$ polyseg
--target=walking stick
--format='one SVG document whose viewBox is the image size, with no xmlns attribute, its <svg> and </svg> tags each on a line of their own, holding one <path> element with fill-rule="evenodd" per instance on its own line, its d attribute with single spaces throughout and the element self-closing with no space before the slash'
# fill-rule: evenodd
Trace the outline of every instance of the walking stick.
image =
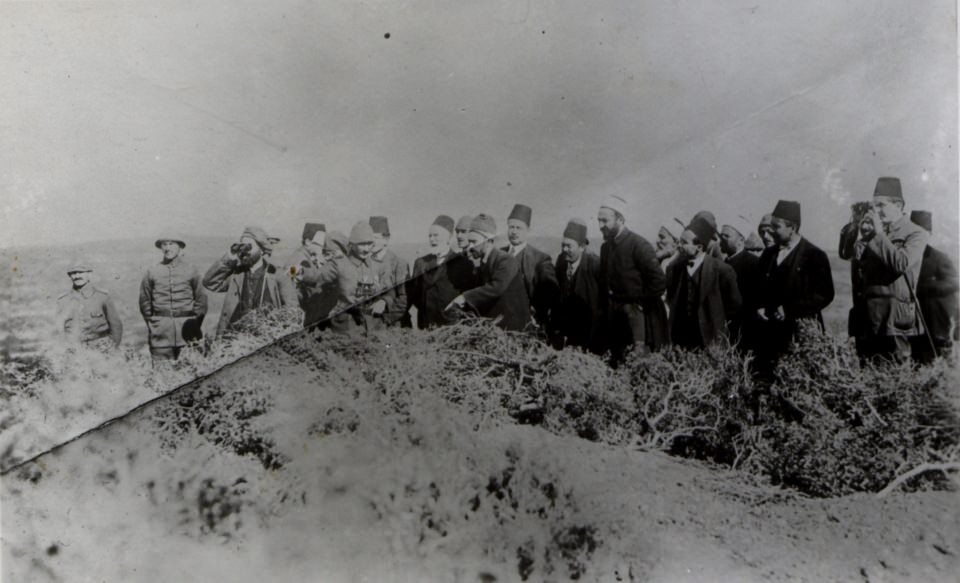
<svg viewBox="0 0 960 583">
<path fill-rule="evenodd" d="M 928 326 L 926 322 L 913 285 L 909 276 L 909 272 L 908 271 L 903 274 L 907 282 L 910 293 L 911 299 L 915 307 L 919 321 L 924 330 L 924 336 L 926 337 L 932 353 L 936 358 L 937 350 Z"/>
</svg>

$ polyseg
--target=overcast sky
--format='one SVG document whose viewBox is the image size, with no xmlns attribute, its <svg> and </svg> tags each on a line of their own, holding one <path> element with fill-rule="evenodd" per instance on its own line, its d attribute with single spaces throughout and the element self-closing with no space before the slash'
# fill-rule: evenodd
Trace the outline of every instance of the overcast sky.
<svg viewBox="0 0 960 583">
<path fill-rule="evenodd" d="M 596 235 L 596 206 L 606 193 L 624 194 L 634 206 L 628 222 L 650 239 L 658 226 L 709 208 L 722 222 L 741 212 L 757 219 L 782 198 L 802 201 L 804 234 L 823 247 L 833 248 L 850 202 L 870 197 L 878 175 L 900 176 L 909 207 L 936 209 L 935 229 L 957 240 L 957 39 L 954 1 L 855 0 L 785 1 L 522 0 L 298 1 L 2 3 L 0 2 L 0 247 L 173 234 L 237 235 L 245 224 L 258 224 L 286 239 L 296 239 L 305 220 L 326 222 L 343 230 L 371 214 L 387 214 L 396 240 L 421 241 L 435 214 L 493 213 L 502 226 L 514 201 L 532 205 L 534 232 L 558 236 L 568 218 L 583 217 Z"/>
</svg>

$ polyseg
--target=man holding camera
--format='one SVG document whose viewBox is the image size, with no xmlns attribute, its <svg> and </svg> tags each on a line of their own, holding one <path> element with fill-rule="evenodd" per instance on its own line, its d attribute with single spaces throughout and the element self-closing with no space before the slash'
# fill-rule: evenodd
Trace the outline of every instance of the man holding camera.
<svg viewBox="0 0 960 583">
<path fill-rule="evenodd" d="M 148 342 L 152 360 L 176 360 L 185 345 L 202 340 L 201 326 L 207 310 L 207 298 L 202 288 L 199 274 L 195 266 L 185 262 L 181 256 L 186 243 L 178 238 L 159 238 L 154 244 L 162 253 L 162 261 L 148 269 L 141 282 L 139 301 L 139 308 L 148 329 Z"/>
<path fill-rule="evenodd" d="M 903 362 L 911 358 L 910 337 L 925 333 L 920 320 L 916 298 L 916 288 L 929 233 L 911 221 L 904 211 L 905 206 L 900 180 L 894 177 L 880 177 L 876 184 L 871 208 L 861 210 L 858 222 L 848 224 L 841 235 L 841 257 L 852 261 L 854 284 L 856 314 L 852 321 L 857 348 L 861 360 L 875 359 Z"/>
<path fill-rule="evenodd" d="M 231 245 L 230 250 L 207 270 L 202 283 L 208 290 L 219 293 L 227 292 L 217 329 L 217 337 L 221 336 L 235 323 L 247 314 L 256 310 L 270 310 L 285 307 L 298 307 L 299 303 L 293 281 L 286 271 L 266 259 L 266 254 L 272 250 L 266 233 L 261 227 L 246 227 L 239 241 Z"/>
</svg>

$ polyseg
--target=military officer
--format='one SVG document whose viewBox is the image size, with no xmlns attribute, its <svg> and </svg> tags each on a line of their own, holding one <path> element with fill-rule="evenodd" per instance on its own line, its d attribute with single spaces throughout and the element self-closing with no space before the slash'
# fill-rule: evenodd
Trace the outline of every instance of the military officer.
<svg viewBox="0 0 960 583">
<path fill-rule="evenodd" d="M 302 244 L 294 253 L 290 261 L 290 266 L 296 273 L 297 267 L 318 267 L 323 259 L 327 237 L 326 226 L 322 223 L 311 223 L 304 224 L 301 238 Z M 305 282 L 301 278 L 297 278 L 296 282 L 300 306 L 304 313 L 304 328 L 314 327 L 328 316 L 328 308 L 325 312 L 324 291 L 323 286 L 311 285 Z"/>
<path fill-rule="evenodd" d="M 57 299 L 57 320 L 61 329 L 71 341 L 99 348 L 118 347 L 122 341 L 123 327 L 120 316 L 109 294 L 93 285 L 90 280 L 92 268 L 83 264 L 70 266 L 66 272 L 72 282 L 72 290 Z"/>
<path fill-rule="evenodd" d="M 142 279 L 140 287 L 139 308 L 148 329 L 148 340 L 151 356 L 154 361 L 165 360 L 176 360 L 185 345 L 202 340 L 201 326 L 207 310 L 207 296 L 203 290 L 199 273 L 196 267 L 184 261 L 181 254 L 186 245 L 182 239 L 169 237 L 156 239 L 155 246 L 163 253 L 161 262 L 149 268 Z"/>
<path fill-rule="evenodd" d="M 369 218 L 369 224 L 374 232 L 371 258 L 379 273 L 379 280 L 385 290 L 389 290 L 384 294 L 383 298 L 387 303 L 387 308 L 382 317 L 382 323 L 387 326 L 409 324 L 405 319 L 407 304 L 405 283 L 410 278 L 410 267 L 408 263 L 400 258 L 389 248 L 390 234 L 387 216 L 374 216 Z"/>
</svg>

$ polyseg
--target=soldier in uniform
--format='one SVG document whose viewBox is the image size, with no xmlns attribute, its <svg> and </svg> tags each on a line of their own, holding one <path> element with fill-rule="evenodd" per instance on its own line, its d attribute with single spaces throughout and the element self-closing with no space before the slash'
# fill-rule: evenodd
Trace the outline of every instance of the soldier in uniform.
<svg viewBox="0 0 960 583">
<path fill-rule="evenodd" d="M 267 260 L 265 253 L 272 251 L 266 233 L 261 227 L 246 227 L 239 241 L 231 245 L 229 251 L 212 265 L 205 274 L 202 283 L 207 290 L 217 293 L 226 293 L 217 329 L 217 337 L 222 336 L 235 323 L 245 315 L 256 310 L 270 310 L 282 308 L 299 308 L 299 302 L 293 281 L 288 271 Z"/>
<path fill-rule="evenodd" d="M 311 267 L 318 268 L 324 256 L 327 235 L 325 225 L 321 223 L 305 223 L 302 234 L 302 245 L 294 253 L 290 261 L 290 267 L 295 273 L 298 268 Z M 296 282 L 300 306 L 304 313 L 304 328 L 314 327 L 327 317 L 329 309 L 325 311 L 324 290 L 322 285 L 309 285 L 299 277 Z"/>
<path fill-rule="evenodd" d="M 505 329 L 515 331 L 525 331 L 530 323 L 530 308 L 518 259 L 507 252 L 495 247 L 496 223 L 490 215 L 479 214 L 472 220 L 467 249 L 471 259 L 479 264 L 476 286 L 458 295 L 445 309 L 471 311 L 488 318 L 501 318 L 498 325 Z"/>
<path fill-rule="evenodd" d="M 98 348 L 118 347 L 122 341 L 123 328 L 120 316 L 110 296 L 107 292 L 95 287 L 90 281 L 91 267 L 84 265 L 73 265 L 66 270 L 73 284 L 72 290 L 57 299 L 57 321 L 62 330 L 71 341 Z"/>
<path fill-rule="evenodd" d="M 642 237 L 626 228 L 627 202 L 620 196 L 610 196 L 602 203 L 598 213 L 598 221 L 604 240 L 601 249 L 601 296 L 605 297 L 606 320 L 605 324 L 607 339 L 611 352 L 611 365 L 619 366 L 629 346 L 635 345 L 646 351 L 657 350 L 669 343 L 669 331 L 665 306 L 662 299 L 665 288 L 665 275 L 658 262 L 653 247 Z"/>
<path fill-rule="evenodd" d="M 149 268 L 141 281 L 139 300 L 140 312 L 147 326 L 150 352 L 153 360 L 176 360 L 184 346 L 202 340 L 201 326 L 207 310 L 207 296 L 203 290 L 199 273 L 196 267 L 185 262 L 181 255 L 186 242 L 175 238 L 160 238 L 154 244 L 163 253 L 161 262 Z"/>
<path fill-rule="evenodd" d="M 410 266 L 389 249 L 390 232 L 387 217 L 379 216 L 370 217 L 369 222 L 374 234 L 373 240 L 372 259 L 378 271 L 381 284 L 387 292 L 387 311 L 383 314 L 382 323 L 387 326 L 398 325 L 409 326 L 409 321 L 405 319 L 407 304 L 405 285 L 410 276 Z"/>
<path fill-rule="evenodd" d="M 515 204 L 507 220 L 507 233 L 509 245 L 501 249 L 516 257 L 520 266 L 520 271 L 534 319 L 539 326 L 544 329 L 549 325 L 550 313 L 558 298 L 558 284 L 553 264 L 549 255 L 527 243 L 532 214 L 532 209 L 526 205 Z"/>
<path fill-rule="evenodd" d="M 928 334 L 912 338 L 914 359 L 922 363 L 928 363 L 938 356 L 945 356 L 950 353 L 960 330 L 958 295 L 960 288 L 957 271 L 950 258 L 943 252 L 927 244 L 925 249 L 917 286 L 917 297 Z M 928 211 L 912 211 L 910 217 L 911 221 L 925 229 L 928 233 L 932 233 L 932 214 Z"/>
<path fill-rule="evenodd" d="M 710 241 L 714 239 L 715 231 L 708 221 L 700 217 L 695 217 L 681 235 L 681 248 L 685 260 L 671 263 L 666 274 L 671 339 L 674 344 L 687 349 L 698 349 L 729 338 L 729 322 L 741 308 L 741 298 L 734 269 L 722 261 L 710 255 L 706 251 Z"/>
<path fill-rule="evenodd" d="M 313 285 L 327 284 L 335 286 L 337 301 L 331 312 L 330 327 L 335 332 L 346 334 L 362 334 L 386 328 L 385 315 L 390 313 L 395 296 L 390 288 L 384 285 L 384 271 L 373 258 L 374 232 L 368 222 L 358 222 L 351 229 L 348 254 L 344 257 L 332 258 L 322 261 L 317 268 L 311 267 L 303 268 L 299 275 L 304 282 Z"/>
<path fill-rule="evenodd" d="M 587 227 L 583 221 L 574 219 L 569 221 L 563 233 L 561 252 L 556 261 L 556 270 L 560 292 L 560 298 L 551 315 L 551 341 L 558 350 L 566 346 L 576 346 L 601 355 L 604 350 L 602 329 L 603 313 L 600 292 L 600 258 L 588 250 Z"/>
</svg>

